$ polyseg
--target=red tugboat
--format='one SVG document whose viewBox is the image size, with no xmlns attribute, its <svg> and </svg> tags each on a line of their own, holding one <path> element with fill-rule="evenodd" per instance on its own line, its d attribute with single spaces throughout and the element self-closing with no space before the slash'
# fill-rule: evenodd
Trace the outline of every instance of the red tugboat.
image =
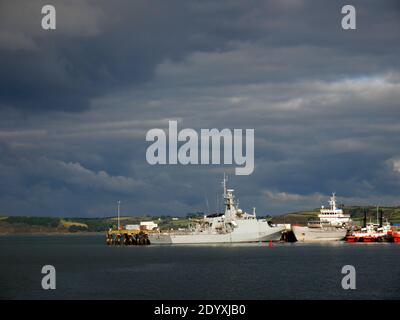
<svg viewBox="0 0 400 320">
<path fill-rule="evenodd" d="M 389 223 L 381 227 L 379 225 L 370 223 L 366 227 L 359 230 L 354 231 L 346 237 L 346 242 L 377 242 L 391 239 L 390 238 L 390 232 L 391 228 Z M 394 240 L 394 235 L 391 235 L 393 238 Z M 400 243 L 400 238 L 398 240 Z M 400 237 L 400 233 L 399 236 Z"/>
<path fill-rule="evenodd" d="M 366 224 L 366 211 L 364 211 L 363 227 L 359 230 L 355 230 L 346 236 L 346 241 L 351 243 L 356 242 L 363 242 L 367 243 L 374 242 L 387 241 L 391 239 L 391 238 L 395 239 L 395 237 L 393 236 L 390 224 L 387 222 L 384 224 L 382 223 L 383 217 L 382 211 L 379 211 L 379 216 L 377 224 L 370 223 Z M 400 233 L 399 235 L 399 239 L 395 242 L 400 241 Z"/>
<path fill-rule="evenodd" d="M 400 243 L 400 231 L 395 231 L 397 232 L 392 232 L 392 237 L 394 242 L 399 243 Z"/>
</svg>

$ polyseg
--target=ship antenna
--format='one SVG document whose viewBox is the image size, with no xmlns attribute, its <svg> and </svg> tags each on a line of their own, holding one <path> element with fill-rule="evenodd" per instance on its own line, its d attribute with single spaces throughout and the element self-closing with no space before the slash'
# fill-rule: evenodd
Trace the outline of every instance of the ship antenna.
<svg viewBox="0 0 400 320">
<path fill-rule="evenodd" d="M 205 199 L 205 203 L 208 211 L 210 214 L 210 209 L 207 195 L 205 193 L 204 195 Z"/>
<path fill-rule="evenodd" d="M 228 176 L 227 178 L 225 171 L 224 173 L 223 182 L 224 196 L 225 198 L 226 194 L 226 181 L 228 180 Z"/>
<path fill-rule="evenodd" d="M 121 201 L 119 199 L 118 201 L 118 215 L 117 219 L 118 231 L 120 228 L 120 205 Z"/>
</svg>

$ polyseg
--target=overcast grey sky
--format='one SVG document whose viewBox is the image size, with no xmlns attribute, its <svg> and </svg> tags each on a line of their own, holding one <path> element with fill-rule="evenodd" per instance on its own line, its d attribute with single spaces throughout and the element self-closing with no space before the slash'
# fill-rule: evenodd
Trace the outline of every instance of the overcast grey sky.
<svg viewBox="0 0 400 320">
<path fill-rule="evenodd" d="M 233 173 L 234 166 L 150 166 L 146 161 L 146 131 L 156 127 L 167 128 L 169 120 L 179 120 L 179 128 L 255 128 L 255 172 L 249 176 L 231 176 L 230 182 L 236 190 L 242 207 L 248 211 L 255 206 L 259 215 L 280 213 L 316 207 L 327 202 L 330 192 L 335 191 L 344 204 L 363 204 L 400 205 L 400 1 L 300 1 L 290 0 L 266 1 L 0 1 L 0 215 L 27 215 L 103 216 L 115 214 L 116 200 L 121 200 L 123 214 L 164 214 L 177 215 L 207 210 L 206 200 L 214 210 L 223 170 Z M 50 2 L 57 9 L 57 30 L 45 31 L 41 28 L 41 7 Z M 357 30 L 344 31 L 341 27 L 341 6 L 351 3 L 357 9 Z"/>
</svg>

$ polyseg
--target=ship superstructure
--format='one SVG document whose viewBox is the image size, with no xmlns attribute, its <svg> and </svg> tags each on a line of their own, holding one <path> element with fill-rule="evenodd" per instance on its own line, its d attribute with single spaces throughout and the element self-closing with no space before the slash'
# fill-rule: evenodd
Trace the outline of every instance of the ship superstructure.
<svg viewBox="0 0 400 320">
<path fill-rule="evenodd" d="M 350 215 L 344 213 L 342 208 L 338 208 L 336 204 L 336 194 L 334 193 L 333 192 L 329 202 L 330 208 L 326 209 L 325 209 L 323 205 L 320 210 L 320 214 L 318 215 L 319 221 L 323 224 L 327 224 L 331 226 L 338 227 L 344 227 L 348 225 L 351 221 Z"/>
</svg>

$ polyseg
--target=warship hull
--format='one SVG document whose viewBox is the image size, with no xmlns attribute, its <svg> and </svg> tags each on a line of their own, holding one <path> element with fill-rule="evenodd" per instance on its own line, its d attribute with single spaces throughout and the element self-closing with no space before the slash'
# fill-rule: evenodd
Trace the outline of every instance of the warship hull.
<svg viewBox="0 0 400 320">
<path fill-rule="evenodd" d="M 207 244 L 230 243 L 245 243 L 274 240 L 275 241 L 280 240 L 282 233 L 285 229 L 285 225 L 270 226 L 266 223 L 261 222 L 257 223 L 241 223 L 239 222 L 237 227 L 232 232 L 224 233 L 198 232 L 177 232 L 153 233 L 149 235 L 150 244 Z M 248 220 L 248 222 L 257 222 Z"/>
</svg>

